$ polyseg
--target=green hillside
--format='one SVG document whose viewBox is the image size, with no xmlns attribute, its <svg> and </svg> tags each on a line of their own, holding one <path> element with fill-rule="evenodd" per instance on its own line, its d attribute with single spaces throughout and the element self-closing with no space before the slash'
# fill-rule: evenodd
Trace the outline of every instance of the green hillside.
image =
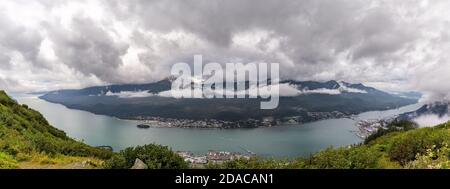
<svg viewBox="0 0 450 189">
<path fill-rule="evenodd" d="M 40 113 L 29 108 L 25 105 L 19 105 L 7 95 L 4 91 L 0 91 L 0 168 L 65 168 L 73 164 L 74 166 L 84 162 L 84 167 L 95 167 L 100 166 L 103 160 L 111 158 L 112 152 L 103 149 L 92 147 L 77 141 L 70 138 L 62 131 L 51 126 Z"/>
<path fill-rule="evenodd" d="M 240 160 L 228 162 L 220 166 L 214 165 L 209 165 L 210 168 L 226 168 L 230 169 L 241 168 L 277 168 L 328 169 L 399 169 L 446 169 L 450 168 L 450 149 L 448 145 L 450 144 L 450 122 L 433 127 L 427 128 L 414 129 L 406 131 L 396 131 L 390 132 L 369 141 L 365 144 L 361 144 L 348 147 L 336 148 L 329 148 L 305 158 L 301 158 L 294 160 L 266 160 L 258 158 L 254 158 L 249 160 Z"/>
<path fill-rule="evenodd" d="M 38 169 L 44 168 L 55 169 L 79 169 L 102 168 L 115 168 L 124 169 L 131 168 L 136 158 L 139 158 L 146 163 L 149 168 L 160 169 L 188 168 L 188 164 L 183 159 L 166 147 L 154 144 L 129 148 L 117 153 L 112 152 L 102 148 L 92 147 L 83 143 L 70 138 L 62 131 L 52 127 L 40 113 L 27 107 L 26 105 L 20 105 L 8 96 L 4 91 L 0 91 L 0 169 L 11 169 L 15 168 Z"/>
</svg>

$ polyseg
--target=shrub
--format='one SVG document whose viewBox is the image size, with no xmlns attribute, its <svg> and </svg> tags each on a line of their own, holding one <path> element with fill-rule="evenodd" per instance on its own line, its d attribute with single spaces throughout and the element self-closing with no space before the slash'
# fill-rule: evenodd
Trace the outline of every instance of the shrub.
<svg viewBox="0 0 450 189">
<path fill-rule="evenodd" d="M 16 160 L 13 159 L 13 157 L 5 153 L 1 152 L 0 153 L 0 169 L 12 169 L 17 168 L 17 164 Z"/>
<path fill-rule="evenodd" d="M 386 128 L 381 128 L 377 130 L 377 131 L 370 135 L 365 139 L 364 143 L 367 144 L 372 141 L 378 138 L 387 134 L 399 131 L 406 131 L 418 128 L 418 127 L 417 123 L 407 120 L 395 120 L 386 126 Z"/>
<path fill-rule="evenodd" d="M 306 168 L 332 169 L 360 169 L 377 168 L 378 159 L 381 155 L 381 153 L 370 148 L 365 146 L 355 146 L 348 148 L 339 148 L 337 149 L 329 148 L 323 151 L 317 153 L 311 157 L 306 162 Z"/>
<path fill-rule="evenodd" d="M 423 128 L 425 129 L 414 130 L 410 132 L 402 133 L 397 136 L 390 139 L 390 148 L 388 151 L 390 158 L 398 162 L 402 165 L 406 165 L 407 163 L 416 159 L 416 154 L 424 154 L 430 146 L 436 146 L 437 148 L 441 148 L 443 143 L 447 143 L 450 142 L 450 132 L 448 129 L 432 128 Z"/>
<path fill-rule="evenodd" d="M 447 144 L 444 143 L 441 148 L 437 148 L 436 146 L 433 146 L 428 149 L 427 150 L 425 154 L 418 154 L 417 153 L 416 160 L 411 162 L 407 164 L 406 168 L 419 169 L 449 169 L 450 167 L 450 162 L 449 157 L 450 149 Z"/>
<path fill-rule="evenodd" d="M 151 169 L 184 169 L 189 167 L 187 163 L 179 156 L 175 153 L 171 151 L 168 147 L 154 144 L 147 145 L 127 148 L 121 151 L 116 155 L 106 162 L 106 167 L 116 169 L 128 169 L 132 167 L 134 163 L 137 158 L 141 160 Z"/>
<path fill-rule="evenodd" d="M 253 158 L 245 159 L 247 158 L 242 158 L 230 161 L 225 162 L 222 164 L 215 164 L 211 163 L 207 165 L 207 168 L 214 169 L 277 169 L 290 168 L 294 168 L 291 162 L 287 160 L 266 159 L 262 159 L 257 157 L 251 157 Z"/>
</svg>

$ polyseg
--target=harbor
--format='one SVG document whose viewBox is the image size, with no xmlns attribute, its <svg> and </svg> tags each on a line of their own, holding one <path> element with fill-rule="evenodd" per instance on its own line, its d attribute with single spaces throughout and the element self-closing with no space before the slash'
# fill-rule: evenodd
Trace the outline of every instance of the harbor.
<svg viewBox="0 0 450 189">
<path fill-rule="evenodd" d="M 248 151 L 246 154 L 237 152 L 221 151 L 210 150 L 205 154 L 196 154 L 189 151 L 177 151 L 176 153 L 180 156 L 187 162 L 193 165 L 194 166 L 203 166 L 210 163 L 215 164 L 220 164 L 229 161 L 240 159 L 249 159 L 252 157 L 256 157 L 256 154 L 252 152 Z"/>
</svg>

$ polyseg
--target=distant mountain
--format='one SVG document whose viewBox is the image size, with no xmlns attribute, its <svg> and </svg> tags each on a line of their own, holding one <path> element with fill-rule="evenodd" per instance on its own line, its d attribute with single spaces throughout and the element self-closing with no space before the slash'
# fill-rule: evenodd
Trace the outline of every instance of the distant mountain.
<svg viewBox="0 0 450 189">
<path fill-rule="evenodd" d="M 423 115 L 437 115 L 438 117 L 442 117 L 448 115 L 450 115 L 450 109 L 449 111 L 450 105 L 450 103 L 448 102 L 438 102 L 429 104 L 423 106 L 417 110 L 412 112 L 405 113 L 399 116 L 400 119 L 405 119 L 410 120 L 419 117 Z"/>
<path fill-rule="evenodd" d="M 51 96 L 53 93 L 57 96 L 63 96 L 67 97 L 72 96 L 76 97 L 83 96 L 97 96 L 106 95 L 107 92 L 118 93 L 128 91 L 147 91 L 150 93 L 158 93 L 164 91 L 171 90 L 171 81 L 167 79 L 158 82 L 145 84 L 128 84 L 118 85 L 100 86 L 92 87 L 76 90 L 65 90 L 53 91 L 45 94 L 44 96 Z"/>
<path fill-rule="evenodd" d="M 316 90 L 321 89 L 338 90 L 345 93 L 345 92 L 349 93 L 353 92 L 362 93 L 367 93 L 384 95 L 388 95 L 388 93 L 376 89 L 371 87 L 368 87 L 360 83 L 358 84 L 353 84 L 341 81 L 342 82 L 335 81 L 333 80 L 325 82 L 311 81 L 300 81 L 290 80 L 286 80 L 281 82 L 282 83 L 287 83 L 291 85 L 297 86 L 297 89 L 302 90 Z"/>
<path fill-rule="evenodd" d="M 297 90 L 298 94 L 280 97 L 279 107 L 272 110 L 260 110 L 261 98 L 249 99 L 177 99 L 161 95 L 165 91 L 169 91 L 171 87 L 171 80 L 163 80 L 158 82 L 146 84 L 134 84 L 93 87 L 77 90 L 62 90 L 50 92 L 40 97 L 50 102 L 62 104 L 70 108 L 84 110 L 98 114 L 106 115 L 129 119 L 135 119 L 139 117 L 155 117 L 200 120 L 211 119 L 237 121 L 251 119 L 262 119 L 268 117 L 272 117 L 276 119 L 293 118 L 298 122 L 305 122 L 354 114 L 375 110 L 385 110 L 416 103 L 415 99 L 404 98 L 361 84 L 353 84 L 344 82 L 332 81 L 325 82 L 285 80 L 279 83 Z"/>
<path fill-rule="evenodd" d="M 299 89 L 307 89 L 311 90 L 320 89 L 337 89 L 341 86 L 340 85 L 337 81 L 332 80 L 332 81 L 325 82 L 309 81 L 301 81 L 290 80 L 286 80 L 281 82 L 282 83 L 287 83 L 289 84 L 298 86 Z"/>
</svg>

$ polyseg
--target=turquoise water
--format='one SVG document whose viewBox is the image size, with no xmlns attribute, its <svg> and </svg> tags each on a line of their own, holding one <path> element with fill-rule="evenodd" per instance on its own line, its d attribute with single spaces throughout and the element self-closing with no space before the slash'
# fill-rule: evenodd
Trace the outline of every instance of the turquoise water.
<svg viewBox="0 0 450 189">
<path fill-rule="evenodd" d="M 134 121 L 122 120 L 108 116 L 96 115 L 88 112 L 70 109 L 62 105 L 50 103 L 35 97 L 23 97 L 16 97 L 19 103 L 26 104 L 30 107 L 41 112 L 52 125 L 66 132 L 70 137 L 81 140 L 90 145 L 96 146 L 105 145 L 112 146 L 116 151 L 132 146 L 153 143 L 169 146 L 174 150 L 180 150 L 191 151 L 195 153 L 204 153 L 210 150 L 219 150 L 241 152 L 249 150 L 261 156 L 270 157 L 284 157 L 305 156 L 330 146 L 344 146 L 362 142 L 352 131 L 357 131 L 355 124 L 358 119 L 374 119 L 392 116 L 400 113 L 412 111 L 419 108 L 420 104 L 412 105 L 393 110 L 385 111 L 368 112 L 356 116 L 354 120 L 345 118 L 325 120 L 299 125 L 290 125 L 268 128 L 246 129 L 231 129 L 227 130 L 211 129 L 156 128 L 140 129 L 135 126 L 139 123 Z"/>
</svg>

